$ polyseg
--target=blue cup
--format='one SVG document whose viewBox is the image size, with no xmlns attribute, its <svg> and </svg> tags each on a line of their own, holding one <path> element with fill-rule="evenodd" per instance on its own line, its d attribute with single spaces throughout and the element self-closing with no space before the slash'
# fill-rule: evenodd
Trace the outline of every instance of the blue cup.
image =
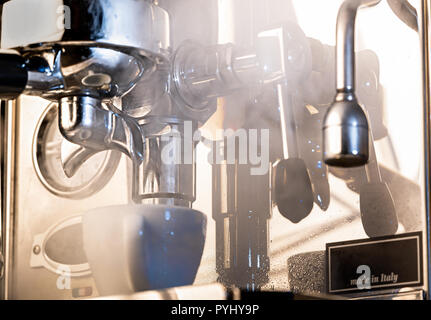
<svg viewBox="0 0 431 320">
<path fill-rule="evenodd" d="M 131 294 L 136 292 L 169 288 L 193 284 L 202 256 L 205 241 L 207 220 L 205 215 L 198 211 L 186 208 L 165 206 L 147 205 L 135 205 L 133 206 L 116 206 L 91 210 L 83 215 L 83 236 L 85 252 L 95 280 L 99 295 L 103 296 Z"/>
</svg>

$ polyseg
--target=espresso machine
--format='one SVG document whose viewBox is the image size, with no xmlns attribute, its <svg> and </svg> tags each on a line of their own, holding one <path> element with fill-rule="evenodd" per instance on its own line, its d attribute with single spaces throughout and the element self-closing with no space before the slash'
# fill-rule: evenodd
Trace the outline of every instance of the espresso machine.
<svg viewBox="0 0 431 320">
<path fill-rule="evenodd" d="M 376 0 L 348 0 L 342 1 L 300 0 L 12 0 L 1 2 L 0 94 L 1 100 L 1 225 L 0 278 L 2 299 L 84 299 L 112 297 L 120 299 L 199 298 L 226 299 L 246 293 L 283 291 L 295 294 L 354 299 L 422 299 L 428 295 L 429 248 L 428 201 L 429 115 L 427 77 L 427 29 L 428 1 Z"/>
</svg>

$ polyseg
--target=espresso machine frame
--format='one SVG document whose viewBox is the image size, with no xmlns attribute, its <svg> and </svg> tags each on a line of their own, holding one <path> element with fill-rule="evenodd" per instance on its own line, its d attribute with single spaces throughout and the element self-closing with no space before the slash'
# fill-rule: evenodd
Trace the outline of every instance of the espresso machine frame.
<svg viewBox="0 0 431 320">
<path fill-rule="evenodd" d="M 1 245 L 2 253 L 0 254 L 1 258 L 1 299 L 8 299 L 9 281 L 9 277 L 10 273 L 8 264 L 11 253 L 10 251 L 12 231 L 13 203 L 14 177 L 14 165 L 13 167 L 15 151 L 15 134 L 14 130 L 15 126 L 15 103 L 11 101 L 1 101 L 1 150 L 1 187 L 2 185 L 1 210 L 2 214 L 0 219 L 1 227 L 1 237 L 2 241 Z"/>
<path fill-rule="evenodd" d="M 11 293 L 13 276 L 12 275 L 12 265 L 14 254 L 14 219 L 16 204 L 15 192 L 16 188 L 15 181 L 16 183 L 16 156 L 19 151 L 16 142 L 17 136 L 20 129 L 18 122 L 19 112 L 17 108 L 17 101 L 1 101 L 0 136 L 0 143 L 1 163 L 0 167 L 1 181 L 1 193 L 0 204 L 1 208 L 0 231 L 1 246 L 0 257 L 0 299 L 10 299 L 14 297 Z M 426 229 L 427 245 L 426 270 L 428 292 L 431 285 L 431 0 L 423 0 L 421 3 L 420 14 L 418 14 L 419 26 L 419 33 L 422 47 L 423 79 L 424 132 L 425 140 L 425 144 L 424 148 L 425 154 L 424 162 L 425 176 L 425 193 L 427 231 Z M 431 299 L 429 291 L 426 298 Z"/>
<path fill-rule="evenodd" d="M 423 92 L 424 114 L 424 139 L 425 143 L 424 147 L 425 153 L 424 165 L 425 169 L 426 207 L 427 235 L 427 264 L 428 268 L 427 272 L 428 278 L 428 291 L 431 285 L 431 232 L 431 217 L 430 213 L 431 207 L 431 138 L 431 84 L 431 71 L 430 67 L 431 59 L 430 53 L 431 45 L 431 31 L 430 27 L 431 11 L 431 1 L 425 0 L 421 2 L 421 13 L 419 16 L 419 29 L 422 48 L 423 68 Z M 429 291 L 426 298 L 431 299 Z"/>
</svg>

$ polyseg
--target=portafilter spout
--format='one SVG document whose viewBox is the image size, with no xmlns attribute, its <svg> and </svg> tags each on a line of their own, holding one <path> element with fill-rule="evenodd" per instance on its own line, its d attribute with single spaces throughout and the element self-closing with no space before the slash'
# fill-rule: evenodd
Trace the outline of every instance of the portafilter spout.
<svg viewBox="0 0 431 320">
<path fill-rule="evenodd" d="M 369 127 L 367 117 L 357 99 L 355 93 L 355 24 L 357 12 L 360 8 L 373 6 L 378 4 L 381 0 L 347 0 L 342 5 L 338 13 L 337 26 L 337 94 L 334 102 L 328 110 L 323 122 L 323 152 L 324 162 L 330 166 L 343 167 L 355 167 L 364 165 L 368 162 L 369 156 Z"/>
<path fill-rule="evenodd" d="M 70 96 L 61 98 L 59 105 L 59 127 L 63 136 L 69 141 L 94 151 L 115 150 L 119 151 L 129 156 L 135 163 L 140 164 L 143 159 L 143 135 L 137 122 L 123 114 L 120 114 L 108 108 L 104 109 L 100 100 L 89 96 Z"/>
</svg>

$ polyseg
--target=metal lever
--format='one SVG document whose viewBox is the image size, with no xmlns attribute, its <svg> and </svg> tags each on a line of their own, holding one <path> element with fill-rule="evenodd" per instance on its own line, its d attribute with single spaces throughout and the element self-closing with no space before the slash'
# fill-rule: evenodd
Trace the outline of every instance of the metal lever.
<svg viewBox="0 0 431 320">
<path fill-rule="evenodd" d="M 283 145 L 283 150 L 284 158 L 277 163 L 274 170 L 274 185 L 275 201 L 281 214 L 286 218 L 294 223 L 298 223 L 309 215 L 313 207 L 314 198 L 311 181 L 304 160 L 299 158 L 298 146 L 295 121 L 293 111 L 293 96 L 287 93 L 287 89 L 285 85 L 279 84 L 277 88 L 279 100 Z"/>
<path fill-rule="evenodd" d="M 367 183 L 363 184 L 360 189 L 360 207 L 362 224 L 366 233 L 369 237 L 377 237 L 381 236 L 392 235 L 396 233 L 399 225 L 394 201 L 387 183 L 383 181 L 380 170 L 374 146 L 374 141 L 372 133 L 370 129 L 370 153 L 372 158 L 365 167 L 367 178 Z"/>
<path fill-rule="evenodd" d="M 293 223 L 298 223 L 309 215 L 313 207 L 314 199 L 313 190 L 310 177 L 304 160 L 300 158 L 298 145 L 296 124 L 294 112 L 295 90 L 311 73 L 311 48 L 304 33 L 296 24 L 286 23 L 278 28 L 259 33 L 260 50 L 262 58 L 270 61 L 268 65 L 281 66 L 281 79 L 276 86 L 280 115 L 280 120 L 283 144 L 283 159 L 277 162 L 274 169 L 274 199 L 281 214 Z"/>
</svg>

